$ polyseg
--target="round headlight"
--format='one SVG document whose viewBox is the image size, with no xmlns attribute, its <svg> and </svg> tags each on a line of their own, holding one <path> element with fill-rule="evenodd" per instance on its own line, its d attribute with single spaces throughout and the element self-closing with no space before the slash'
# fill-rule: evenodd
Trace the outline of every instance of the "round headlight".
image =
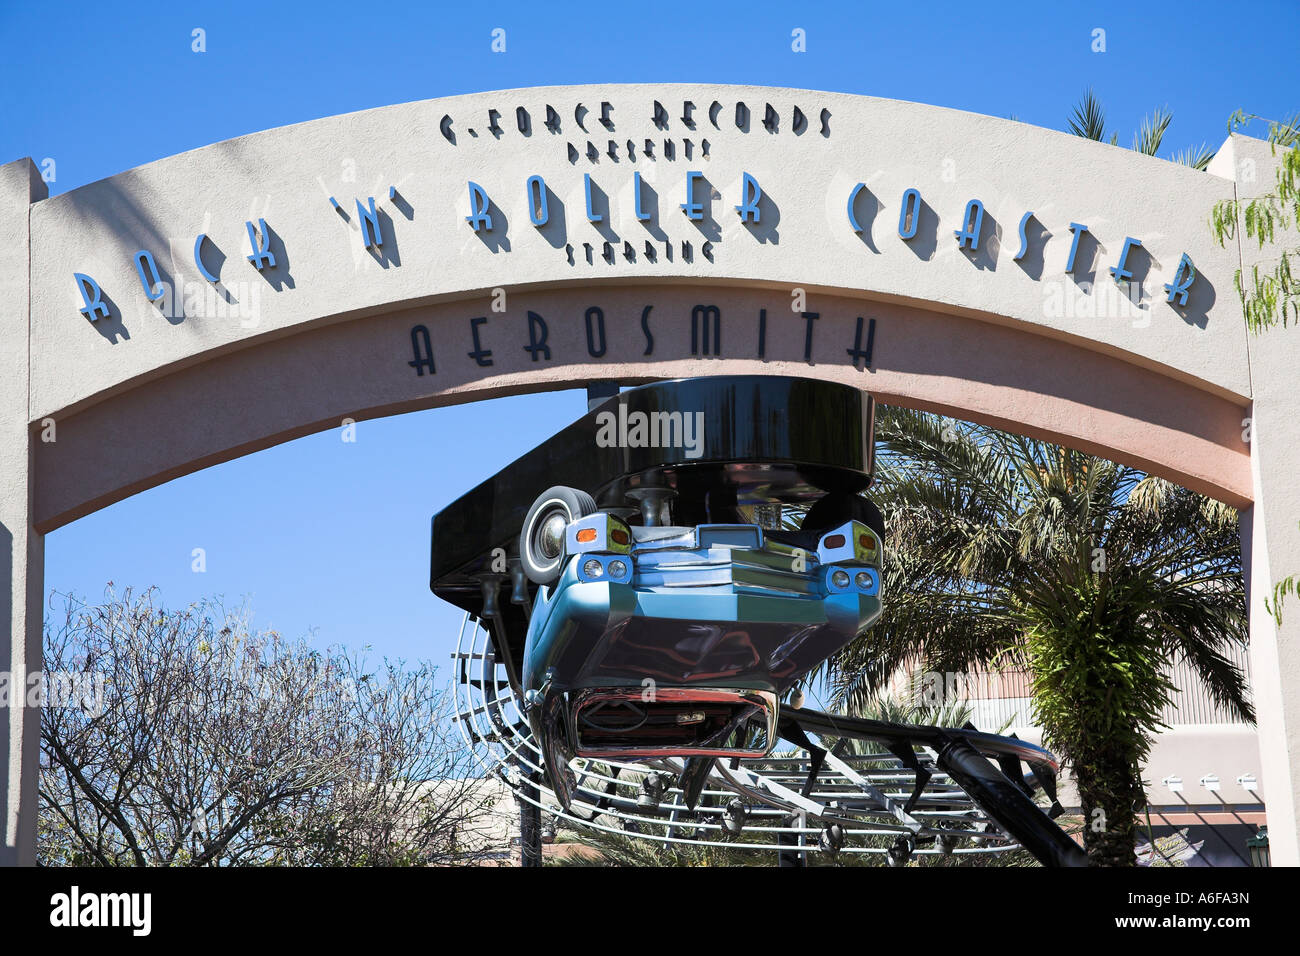
<svg viewBox="0 0 1300 956">
<path fill-rule="evenodd" d="M 859 572 L 855 577 L 856 586 L 860 589 L 865 590 L 871 586 L 871 577 L 865 572 Z"/>
<path fill-rule="evenodd" d="M 834 587 L 839 588 L 847 588 L 850 583 L 850 575 L 845 571 L 841 569 L 836 569 L 831 576 L 831 581 Z"/>
<path fill-rule="evenodd" d="M 604 568 L 600 561 L 593 559 L 589 559 L 583 566 L 583 571 L 586 576 L 590 578 L 597 578 L 603 576 L 604 572 Z"/>
<path fill-rule="evenodd" d="M 615 560 L 610 562 L 609 567 L 609 572 L 611 576 L 621 578 L 627 574 L 628 569 L 626 563 L 621 560 Z"/>
</svg>

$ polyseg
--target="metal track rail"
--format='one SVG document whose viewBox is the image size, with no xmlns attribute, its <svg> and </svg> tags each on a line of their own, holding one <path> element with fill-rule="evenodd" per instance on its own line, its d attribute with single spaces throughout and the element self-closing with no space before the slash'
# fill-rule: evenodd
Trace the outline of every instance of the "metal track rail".
<svg viewBox="0 0 1300 956">
<path fill-rule="evenodd" d="M 483 773 L 503 778 L 518 799 L 567 824 L 649 840 L 662 845 L 723 846 L 759 852 L 818 852 L 888 854 L 894 863 L 913 856 L 972 855 L 1009 852 L 1024 845 L 1042 859 L 1045 843 L 1054 847 L 1046 862 L 1069 866 L 1069 849 L 1041 833 L 1043 825 L 1073 846 L 1023 790 L 1046 775 L 1054 783 L 1056 763 L 1048 752 L 1018 740 L 973 731 L 881 723 L 805 710 L 788 711 L 814 749 L 821 748 L 820 736 L 876 740 L 913 759 L 909 762 L 892 753 L 812 755 L 806 747 L 754 759 L 714 762 L 695 808 L 689 808 L 677 781 L 685 762 L 676 758 L 634 764 L 576 758 L 569 764 L 576 781 L 571 809 L 565 812 L 545 782 L 540 751 L 493 651 L 488 631 L 468 612 L 462 620 L 454 657 L 455 723 Z M 971 761 L 971 754 L 1026 762 L 1032 772 L 1016 782 L 1005 777 L 991 815 L 971 795 L 972 767 L 987 778 L 987 772 Z M 950 769 L 943 754 L 955 738 L 963 748 L 964 765 Z M 1042 818 L 1025 825 L 1020 818 L 1030 813 Z"/>
</svg>

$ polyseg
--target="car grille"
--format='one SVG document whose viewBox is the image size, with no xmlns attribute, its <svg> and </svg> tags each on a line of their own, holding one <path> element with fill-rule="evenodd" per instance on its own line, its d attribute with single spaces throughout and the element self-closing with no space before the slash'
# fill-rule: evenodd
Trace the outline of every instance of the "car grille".
<svg viewBox="0 0 1300 956">
<path fill-rule="evenodd" d="M 800 572 L 792 571 L 793 559 L 791 554 L 765 549 L 750 549 L 717 546 L 703 549 L 672 549 L 634 552 L 634 586 L 645 588 L 726 588 L 743 593 L 795 596 L 820 597 L 815 555 L 807 556 L 807 570 Z"/>
</svg>

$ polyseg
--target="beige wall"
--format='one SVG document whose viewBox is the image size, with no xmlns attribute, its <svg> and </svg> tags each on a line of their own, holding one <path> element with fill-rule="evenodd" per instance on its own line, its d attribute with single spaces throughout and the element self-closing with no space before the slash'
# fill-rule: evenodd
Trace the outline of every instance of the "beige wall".
<svg viewBox="0 0 1300 956">
<path fill-rule="evenodd" d="M 1142 772 L 1147 799 L 1151 807 L 1165 809 L 1186 806 L 1201 807 L 1256 808 L 1263 802 L 1270 821 L 1270 850 L 1276 851 L 1271 828 L 1277 809 L 1263 797 L 1265 783 L 1260 760 L 1261 749 L 1256 728 L 1238 724 L 1186 724 L 1171 727 L 1156 738 Z M 1067 772 L 1061 780 L 1060 799 L 1066 807 L 1079 807 L 1079 802 L 1071 777 Z M 1042 746 L 1041 730 L 1035 728 L 1017 728 L 1015 732 L 1023 739 Z M 1201 779 L 1211 775 L 1218 776 L 1220 789 L 1212 792 L 1201 784 Z M 1259 789 L 1248 791 L 1238 779 L 1248 775 L 1254 776 Z M 1181 779 L 1182 791 L 1171 790 L 1165 782 L 1168 777 Z"/>
</svg>

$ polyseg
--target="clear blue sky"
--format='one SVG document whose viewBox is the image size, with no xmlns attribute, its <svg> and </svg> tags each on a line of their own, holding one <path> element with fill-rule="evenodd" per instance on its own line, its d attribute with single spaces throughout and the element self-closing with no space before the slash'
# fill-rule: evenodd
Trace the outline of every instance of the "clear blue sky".
<svg viewBox="0 0 1300 956">
<path fill-rule="evenodd" d="M 1175 114 L 1164 152 L 1223 140 L 1227 116 L 1238 108 L 1273 118 L 1300 109 L 1294 42 L 1300 34 L 1299 3 L 847 3 L 475 4 L 413 3 L 28 3 L 0 0 L 0 163 L 24 156 L 57 161 L 54 194 L 178 152 L 259 130 L 381 105 L 475 91 L 535 85 L 613 82 L 721 82 L 814 88 L 921 101 L 1059 128 L 1085 88 L 1094 86 L 1125 146 L 1147 111 L 1167 105 Z M 372 645 L 374 655 L 445 660 L 458 616 L 427 591 L 428 516 L 585 410 L 584 395 L 566 392 L 438 410 L 360 424 L 356 444 L 343 444 L 336 432 L 313 436 L 170 482 L 60 529 L 47 537 L 46 587 L 96 599 L 107 584 L 160 587 L 164 601 L 178 605 L 209 595 L 251 599 L 259 623 L 324 644 Z M 192 574 L 190 553 L 197 546 L 207 551 L 207 573 Z M 490 52 L 491 30 L 506 29 L 507 53 Z M 807 53 L 791 52 L 791 30 L 806 30 Z M 194 27 L 206 30 L 206 53 L 190 50 Z M 1091 52 L 1093 29 L 1106 30 L 1106 53 Z"/>
</svg>

